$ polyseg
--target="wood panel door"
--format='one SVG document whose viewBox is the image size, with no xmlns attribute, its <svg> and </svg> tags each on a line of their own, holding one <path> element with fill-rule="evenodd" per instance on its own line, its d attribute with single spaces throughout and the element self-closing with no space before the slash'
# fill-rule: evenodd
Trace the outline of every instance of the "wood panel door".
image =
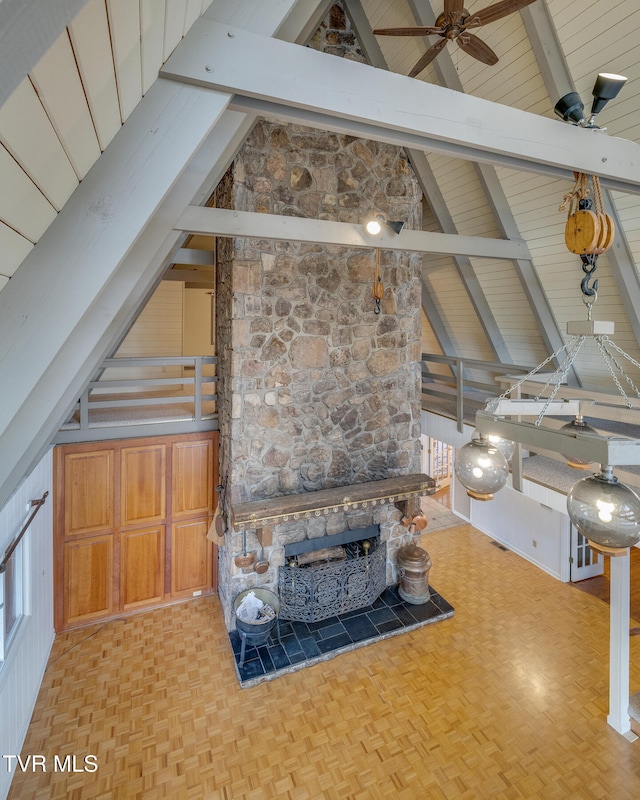
<svg viewBox="0 0 640 800">
<path fill-rule="evenodd" d="M 165 532 L 164 525 L 153 528 L 145 528 L 122 532 L 120 536 L 120 605 L 123 610 L 158 604 L 164 600 L 165 594 L 164 590 Z"/>
<path fill-rule="evenodd" d="M 213 545 L 206 537 L 209 525 L 208 518 L 197 520 L 182 521 L 173 525 L 171 545 L 172 555 L 171 582 L 171 595 L 175 598 L 187 597 L 202 593 L 212 586 L 213 558 Z"/>
<path fill-rule="evenodd" d="M 172 515 L 174 519 L 180 517 L 191 517 L 199 515 L 207 515 L 213 506 L 214 468 L 214 439 L 176 442 L 172 448 Z"/>
<path fill-rule="evenodd" d="M 114 453 L 110 450 L 102 450 L 98 452 L 84 451 L 67 453 L 64 457 L 64 495 L 66 499 L 64 507 L 64 527 L 66 536 L 72 536 L 112 530 L 114 522 Z"/>
<path fill-rule="evenodd" d="M 142 445 L 121 448 L 120 455 L 121 470 L 120 505 L 120 527 L 126 527 L 163 521 L 166 514 L 166 443 L 149 443 Z"/>
<path fill-rule="evenodd" d="M 66 542 L 64 546 L 64 581 L 63 590 L 64 626 L 68 627 L 87 622 L 109 617 L 114 613 L 113 574 L 114 555 L 113 537 L 110 533 L 101 536 L 84 538 Z"/>
</svg>

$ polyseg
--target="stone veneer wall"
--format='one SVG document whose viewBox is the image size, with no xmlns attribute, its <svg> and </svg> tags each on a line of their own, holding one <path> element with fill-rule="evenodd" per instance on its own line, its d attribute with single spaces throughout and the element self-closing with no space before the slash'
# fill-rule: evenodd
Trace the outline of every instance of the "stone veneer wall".
<svg viewBox="0 0 640 800">
<path fill-rule="evenodd" d="M 385 293 L 378 316 L 371 293 L 375 263 L 375 250 L 249 239 L 222 240 L 218 246 L 217 325 L 222 482 L 227 482 L 226 511 L 229 504 L 393 477 L 420 471 L 421 256 L 400 251 L 381 251 L 381 267 Z M 259 120 L 217 192 L 216 205 L 248 211 L 360 223 L 369 211 L 378 210 L 416 230 L 421 227 L 421 192 L 403 151 L 396 147 L 263 119 Z M 296 523 L 275 526 L 273 544 L 265 550 L 272 563 L 267 574 L 243 573 L 232 562 L 242 546 L 241 535 L 230 532 L 221 551 L 220 594 L 228 609 L 230 598 L 247 586 L 275 584 L 284 542 L 377 523 L 385 526 L 383 539 L 394 539 L 393 526 L 399 527 L 397 546 L 406 541 L 407 531 L 397 524 L 400 513 L 393 506 L 334 514 L 306 521 L 304 534 Z M 315 41 L 356 58 L 361 58 L 341 8 L 335 5 Z M 259 547 L 254 535 L 249 534 L 250 550 Z"/>
</svg>

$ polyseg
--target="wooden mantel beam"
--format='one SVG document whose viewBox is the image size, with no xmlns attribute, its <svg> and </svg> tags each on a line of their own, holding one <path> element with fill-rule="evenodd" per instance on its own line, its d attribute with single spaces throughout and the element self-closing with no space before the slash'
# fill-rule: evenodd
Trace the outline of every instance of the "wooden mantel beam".
<svg viewBox="0 0 640 800">
<path fill-rule="evenodd" d="M 279 497 L 240 503 L 232 506 L 230 510 L 231 525 L 235 530 L 257 529 L 291 520 L 306 519 L 353 508 L 402 503 L 426 495 L 433 494 L 436 490 L 436 481 L 427 474 L 415 473 L 400 477 L 391 478 Z"/>
</svg>

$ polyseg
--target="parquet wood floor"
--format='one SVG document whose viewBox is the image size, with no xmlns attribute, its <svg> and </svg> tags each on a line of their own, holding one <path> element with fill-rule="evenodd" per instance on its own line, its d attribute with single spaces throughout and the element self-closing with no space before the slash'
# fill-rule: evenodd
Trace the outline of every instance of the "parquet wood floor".
<svg viewBox="0 0 640 800">
<path fill-rule="evenodd" d="M 633 624 L 640 625 L 640 549 L 635 547 L 630 549 L 630 614 Z M 603 575 L 587 579 L 574 584 L 576 588 L 590 593 L 608 603 L 610 599 L 610 559 L 605 559 Z M 636 636 L 640 632 L 640 628 L 635 627 Z"/>
<path fill-rule="evenodd" d="M 369 646 L 250 689 L 239 688 L 217 598 L 212 596 L 58 636 L 54 646 L 22 754 L 56 754 L 97 755 L 99 769 L 93 773 L 31 772 L 15 776 L 9 800 L 51 799 L 82 800 L 365 800 L 473 800 L 535 798 L 542 800 L 631 800 L 640 797 L 640 741 L 631 743 L 608 727 L 608 606 L 597 598 L 560 583 L 512 553 L 493 547 L 489 539 L 468 525 L 424 534 L 423 543 L 432 557 L 431 583 L 455 608 L 455 617 Z M 631 687 L 640 690 L 640 637 L 631 637 Z"/>
</svg>

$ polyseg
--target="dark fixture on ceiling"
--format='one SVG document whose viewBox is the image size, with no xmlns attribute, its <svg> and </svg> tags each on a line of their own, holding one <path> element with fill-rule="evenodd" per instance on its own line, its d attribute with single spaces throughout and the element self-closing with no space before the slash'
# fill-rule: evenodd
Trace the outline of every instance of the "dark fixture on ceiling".
<svg viewBox="0 0 640 800">
<path fill-rule="evenodd" d="M 599 73 L 592 91 L 593 101 L 588 120 L 584 114 L 584 105 L 578 93 L 574 91 L 567 94 L 558 101 L 554 108 L 555 113 L 565 121 L 577 126 L 588 128 L 599 128 L 594 123 L 595 117 L 604 107 L 609 100 L 615 98 L 628 79 L 624 76 L 608 73 Z"/>
<path fill-rule="evenodd" d="M 409 73 L 409 77 L 415 77 L 433 60 L 449 41 L 457 41 L 458 46 L 467 54 L 489 66 L 495 65 L 498 61 L 498 57 L 488 45 L 469 31 L 507 16 L 531 4 L 535 0 L 502 0 L 471 14 L 464 6 L 464 0 L 444 0 L 444 11 L 437 17 L 435 26 L 424 26 L 374 29 L 373 33 L 377 35 L 406 36 L 423 36 L 436 35 L 442 37 L 426 51 Z"/>
</svg>

